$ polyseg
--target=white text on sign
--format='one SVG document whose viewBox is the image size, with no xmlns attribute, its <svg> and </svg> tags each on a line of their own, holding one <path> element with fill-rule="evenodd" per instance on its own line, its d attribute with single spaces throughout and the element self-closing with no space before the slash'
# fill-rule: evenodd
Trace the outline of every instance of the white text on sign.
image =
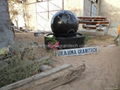
<svg viewBox="0 0 120 90">
<path fill-rule="evenodd" d="M 93 54 L 98 52 L 99 50 L 99 48 L 97 47 L 87 47 L 83 48 L 70 49 L 58 50 L 57 52 L 57 56 L 71 56 L 80 55 Z"/>
</svg>

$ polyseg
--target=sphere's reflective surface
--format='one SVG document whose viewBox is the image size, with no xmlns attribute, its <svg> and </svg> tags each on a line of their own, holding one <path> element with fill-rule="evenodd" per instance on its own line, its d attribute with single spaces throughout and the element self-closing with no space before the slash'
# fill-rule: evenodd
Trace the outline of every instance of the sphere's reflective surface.
<svg viewBox="0 0 120 90">
<path fill-rule="evenodd" d="M 74 36 L 76 32 L 78 29 L 78 21 L 76 16 L 70 11 L 66 10 L 61 10 L 63 11 L 60 11 L 53 16 L 51 23 L 51 27 L 53 32 L 55 36 L 61 37 Z"/>
</svg>

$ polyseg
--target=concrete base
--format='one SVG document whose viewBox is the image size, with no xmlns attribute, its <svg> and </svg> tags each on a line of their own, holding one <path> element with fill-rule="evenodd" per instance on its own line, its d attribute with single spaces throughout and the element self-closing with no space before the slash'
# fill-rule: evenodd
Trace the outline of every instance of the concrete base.
<svg viewBox="0 0 120 90">
<path fill-rule="evenodd" d="M 54 38 L 54 36 L 55 38 L 59 43 L 59 47 L 58 45 L 57 49 L 65 49 L 76 48 L 80 48 L 84 46 L 85 42 L 85 36 L 83 34 L 77 33 L 76 36 L 71 37 L 55 37 L 51 32 L 50 34 L 45 35 L 44 39 L 45 37 L 44 41 L 45 39 L 45 44 L 47 49 L 50 49 L 49 45 L 47 44 L 52 43 L 49 39 L 50 38 Z"/>
</svg>

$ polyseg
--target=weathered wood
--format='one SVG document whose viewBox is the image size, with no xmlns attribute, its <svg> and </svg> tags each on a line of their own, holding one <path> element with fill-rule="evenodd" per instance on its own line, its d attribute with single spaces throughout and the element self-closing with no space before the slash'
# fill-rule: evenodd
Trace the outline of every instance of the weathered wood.
<svg viewBox="0 0 120 90">
<path fill-rule="evenodd" d="M 51 90 L 60 86 L 63 85 L 67 84 L 81 76 L 81 75 L 85 70 L 86 66 L 85 68 L 85 64 L 84 64 L 80 66 L 79 67 L 70 69 L 65 72 L 64 72 L 61 74 L 55 76 L 54 74 L 54 77 L 50 80 L 40 84 L 39 85 L 38 83 L 39 87 L 35 86 L 37 87 L 33 89 L 36 90 Z"/>
<path fill-rule="evenodd" d="M 96 29 L 98 27 L 95 25 L 87 25 L 83 24 L 82 27 L 85 29 Z"/>
<path fill-rule="evenodd" d="M 83 28 L 88 30 L 95 29 L 96 30 L 97 28 L 97 31 L 99 27 L 100 29 L 100 30 L 104 31 L 103 28 L 104 27 L 108 27 L 110 23 L 110 21 L 105 17 L 78 17 L 79 23 L 79 24 L 83 24 Z M 102 26 L 102 27 L 101 28 L 101 26 Z"/>
<path fill-rule="evenodd" d="M 79 20 L 79 23 L 82 24 L 89 24 L 93 25 L 98 24 L 109 24 L 109 21 L 83 21 Z"/>
<path fill-rule="evenodd" d="M 93 19 L 98 20 L 106 20 L 107 17 L 100 16 L 94 17 L 88 16 L 90 17 L 78 17 L 78 19 L 85 19 L 89 20 Z"/>
<path fill-rule="evenodd" d="M 17 82 L 6 86 L 1 88 L 0 89 L 1 90 L 15 90 L 13 89 L 18 90 L 20 87 L 21 87 L 25 85 L 36 81 L 36 80 L 40 80 L 41 79 L 49 76 L 56 73 L 71 67 L 73 65 L 67 64 L 60 66 L 53 69 L 47 72 L 43 72 L 39 74 L 35 75 L 31 77 Z M 21 88 L 21 90 L 22 90 L 22 89 Z M 25 88 L 25 90 L 26 90 L 26 89 Z M 18 88 L 18 89 L 17 89 L 17 88 Z"/>
</svg>

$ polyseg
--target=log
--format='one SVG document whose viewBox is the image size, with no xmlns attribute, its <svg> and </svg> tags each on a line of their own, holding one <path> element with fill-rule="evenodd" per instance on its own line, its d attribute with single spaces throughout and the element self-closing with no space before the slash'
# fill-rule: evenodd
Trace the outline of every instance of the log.
<svg viewBox="0 0 120 90">
<path fill-rule="evenodd" d="M 83 65 L 80 65 L 80 66 L 76 68 L 72 68 L 60 74 L 60 73 L 56 75 L 54 75 L 54 77 L 48 81 L 45 82 L 37 85 L 36 88 L 32 88 L 35 90 L 52 90 L 60 86 L 67 84 L 80 77 L 83 72 L 84 72 L 86 67 L 84 63 Z M 40 87 L 37 87 L 38 86 Z"/>
<path fill-rule="evenodd" d="M 60 66 L 48 71 L 49 72 L 43 72 L 39 74 L 37 74 L 33 76 L 22 80 L 9 85 L 5 86 L 1 88 L 0 89 L 1 90 L 30 90 L 32 86 L 36 86 L 33 84 L 37 81 L 35 80 L 43 81 L 40 79 L 46 78 L 44 77 L 49 77 L 51 75 L 66 69 L 71 67 L 71 65 L 70 64 L 67 64 Z M 35 90 L 37 89 L 33 89 L 31 90 Z M 27 87 L 28 86 L 30 87 Z"/>
<path fill-rule="evenodd" d="M 18 82 L 4 87 L 2 88 L 0 88 L 0 90 L 51 90 L 63 85 L 67 84 L 75 80 L 80 77 L 85 70 L 86 68 L 85 64 L 84 64 L 80 65 L 81 66 L 75 68 L 73 67 L 72 67 L 68 69 L 64 69 L 70 67 L 70 65 L 64 65 L 56 68 L 50 71 L 42 73 L 43 74 L 39 74 L 24 80 Z M 62 68 L 62 72 L 61 70 Z M 58 71 L 59 69 L 59 73 Z"/>
</svg>

